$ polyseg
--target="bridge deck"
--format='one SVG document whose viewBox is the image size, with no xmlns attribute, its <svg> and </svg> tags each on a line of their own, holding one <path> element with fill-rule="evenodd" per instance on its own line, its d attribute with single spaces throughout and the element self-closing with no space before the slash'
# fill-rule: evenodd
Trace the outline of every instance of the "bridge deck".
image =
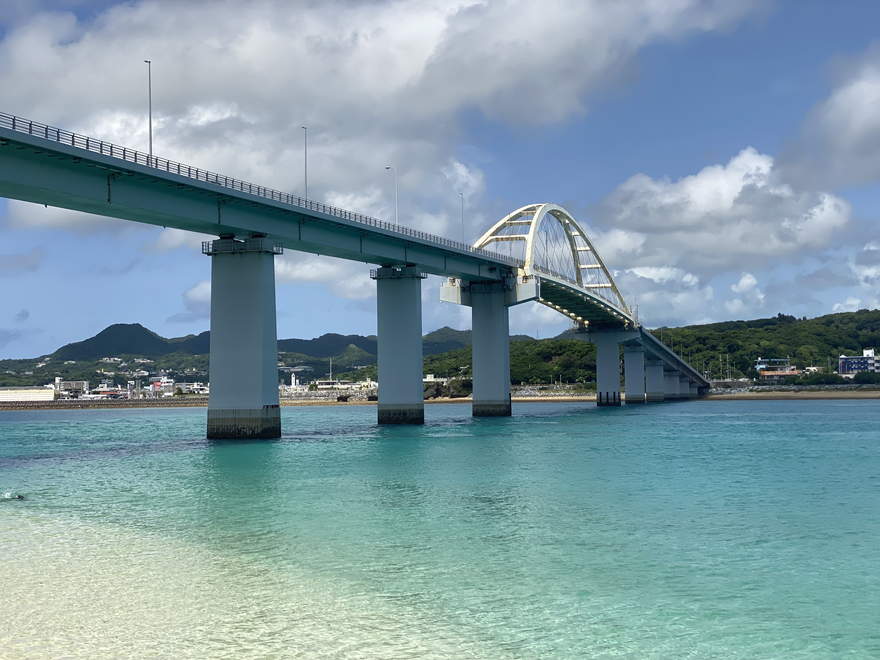
<svg viewBox="0 0 880 660">
<path fill-rule="evenodd" d="M 411 263 L 430 273 L 472 278 L 497 279 L 521 264 L 517 260 L 466 244 L 276 190 L 28 120 L 0 112 L 0 196 L 145 223 L 215 235 L 230 234 L 241 236 L 263 233 L 291 249 L 361 261 L 372 264 Z"/>
</svg>

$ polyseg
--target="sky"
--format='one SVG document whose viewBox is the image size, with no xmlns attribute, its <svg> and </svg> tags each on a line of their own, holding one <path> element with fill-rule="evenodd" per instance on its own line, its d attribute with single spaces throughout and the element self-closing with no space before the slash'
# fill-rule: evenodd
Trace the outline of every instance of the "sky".
<svg viewBox="0 0 880 660">
<path fill-rule="evenodd" d="M 507 213 L 531 202 L 553 202 L 564 206 L 584 226 L 629 303 L 648 327 L 776 316 L 777 312 L 807 317 L 880 306 L 880 240 L 875 229 L 880 211 L 880 4 L 873 1 L 579 0 L 414 0 L 238 1 L 217 0 L 5 0 L 0 24 L 0 110 L 147 151 L 147 59 L 151 60 L 155 154 L 293 193 L 303 194 L 303 125 L 308 126 L 309 197 L 381 218 L 394 217 L 393 165 L 398 174 L 401 224 L 471 242 Z M 94 334 L 113 322 L 140 323 L 168 338 L 207 330 L 210 304 L 210 260 L 199 252 L 203 236 L 0 198 L 0 357 L 33 357 Z M 288 251 L 276 260 L 278 336 L 310 338 L 327 332 L 375 334 L 375 288 L 368 265 Z M 511 308 L 511 332 L 552 337 L 568 327 L 565 317 L 534 302 Z M 423 329 L 470 327 L 469 309 L 439 302 L 439 277 L 423 284 Z M 466 200 L 463 227 L 458 193 Z"/>
</svg>

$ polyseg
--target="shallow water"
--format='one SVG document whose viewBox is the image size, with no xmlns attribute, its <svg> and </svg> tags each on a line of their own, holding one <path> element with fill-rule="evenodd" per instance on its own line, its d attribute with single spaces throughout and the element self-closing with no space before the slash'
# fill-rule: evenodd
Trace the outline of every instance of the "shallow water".
<svg viewBox="0 0 880 660">
<path fill-rule="evenodd" d="M 204 440 L 204 409 L 0 412 L 0 490 L 25 494 L 24 501 L 0 501 L 0 658 L 38 657 L 581 658 L 880 658 L 880 409 L 874 401 L 692 402 L 608 410 L 585 404 L 521 404 L 511 419 L 470 419 L 467 405 L 428 405 L 425 427 L 376 427 L 374 407 L 282 408 L 284 437 L 274 442 L 214 443 Z"/>
</svg>

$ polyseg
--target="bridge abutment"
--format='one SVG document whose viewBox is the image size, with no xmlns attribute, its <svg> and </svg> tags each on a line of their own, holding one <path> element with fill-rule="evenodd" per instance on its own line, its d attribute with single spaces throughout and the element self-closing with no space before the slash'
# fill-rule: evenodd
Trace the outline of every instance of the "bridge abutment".
<svg viewBox="0 0 880 660">
<path fill-rule="evenodd" d="M 413 266 L 384 266 L 372 272 L 371 276 L 376 280 L 377 290 L 378 379 L 379 383 L 378 402 L 378 424 L 424 424 L 423 369 L 421 301 L 421 281 L 426 276 Z"/>
<path fill-rule="evenodd" d="M 627 404 L 640 404 L 646 402 L 646 389 L 645 352 L 642 346 L 626 346 L 624 349 L 624 379 L 625 399 Z"/>
<path fill-rule="evenodd" d="M 648 362 L 645 368 L 646 392 L 646 402 L 661 402 L 665 400 L 665 387 L 664 368 L 662 362 Z"/>
<path fill-rule="evenodd" d="M 510 416 L 512 411 L 510 389 L 509 322 L 509 316 L 505 298 L 505 288 L 502 282 L 474 282 L 469 285 L 472 310 L 472 357 L 473 383 L 472 416 Z"/>
<path fill-rule="evenodd" d="M 277 376 L 277 342 L 274 269 L 274 256 L 282 251 L 268 239 L 261 236 L 240 240 L 223 238 L 203 244 L 203 252 L 212 257 L 211 295 L 210 392 L 207 419 L 207 438 L 212 439 L 278 438 L 281 434 Z"/>
</svg>

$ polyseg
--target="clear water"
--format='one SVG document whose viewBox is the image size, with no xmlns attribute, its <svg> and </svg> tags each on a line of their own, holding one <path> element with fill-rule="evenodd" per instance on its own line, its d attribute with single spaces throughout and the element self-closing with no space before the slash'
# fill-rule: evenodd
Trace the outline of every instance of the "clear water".
<svg viewBox="0 0 880 660">
<path fill-rule="evenodd" d="M 582 404 L 522 404 L 511 419 L 471 419 L 466 405 L 429 405 L 424 428 L 378 428 L 373 407 L 284 408 L 284 439 L 275 442 L 211 443 L 202 439 L 205 410 L 0 412 L 0 491 L 22 492 L 26 500 L 0 500 L 0 657 L 612 658 L 880 658 L 880 406 L 870 401 L 689 402 L 609 410 Z"/>
</svg>

